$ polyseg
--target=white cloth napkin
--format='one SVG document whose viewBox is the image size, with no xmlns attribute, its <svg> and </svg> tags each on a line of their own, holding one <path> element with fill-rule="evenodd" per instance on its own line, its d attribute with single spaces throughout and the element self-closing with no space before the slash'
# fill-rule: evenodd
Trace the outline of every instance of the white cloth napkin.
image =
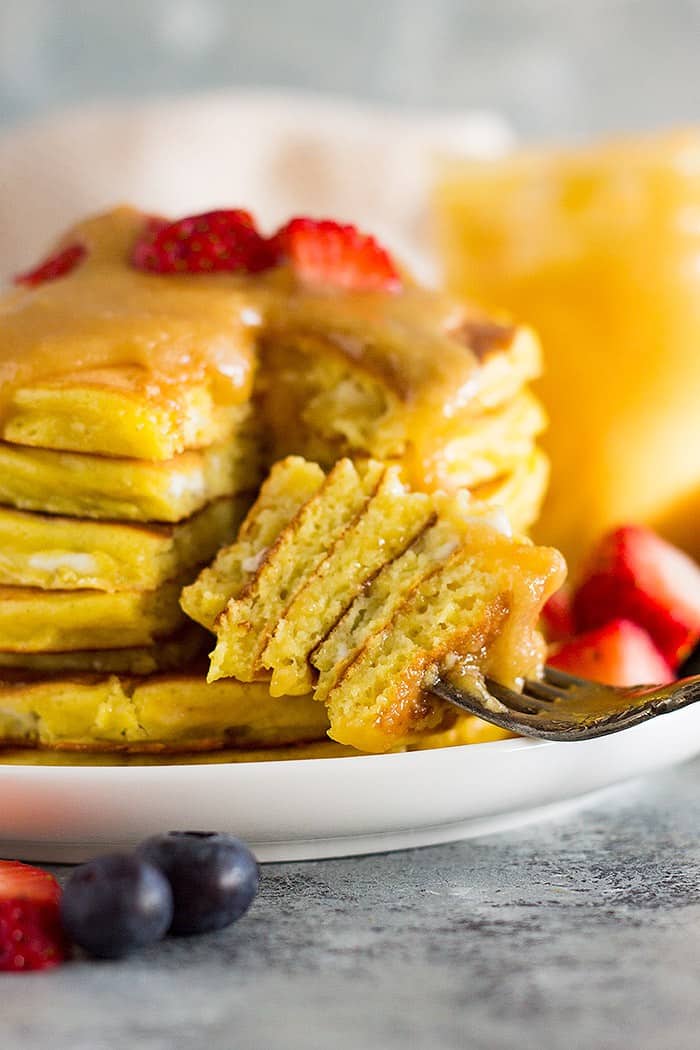
<svg viewBox="0 0 700 1050">
<path fill-rule="evenodd" d="M 157 213 L 176 216 L 220 206 L 242 206 L 253 210 L 266 230 L 296 213 L 353 222 L 378 236 L 425 279 L 432 279 L 436 268 L 430 251 L 429 196 L 437 160 L 447 155 L 494 156 L 509 147 L 510 131 L 499 117 L 479 112 L 453 114 L 388 110 L 336 99 L 264 92 L 227 92 L 168 101 L 116 106 L 100 105 L 57 116 L 10 132 L 0 139 L 0 276 L 6 277 L 37 260 L 60 230 L 83 215 L 121 203 L 131 203 Z"/>
</svg>

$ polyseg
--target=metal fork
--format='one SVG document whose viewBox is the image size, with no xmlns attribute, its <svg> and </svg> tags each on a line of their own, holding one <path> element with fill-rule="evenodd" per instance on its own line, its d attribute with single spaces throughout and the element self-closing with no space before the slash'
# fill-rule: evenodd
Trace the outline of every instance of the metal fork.
<svg viewBox="0 0 700 1050">
<path fill-rule="evenodd" d="M 517 692 L 487 677 L 485 681 L 488 695 L 483 696 L 460 689 L 446 678 L 440 678 L 428 687 L 431 693 L 463 710 L 519 735 L 562 741 L 578 741 L 602 736 L 620 731 L 681 708 L 700 700 L 700 674 L 662 686 L 612 687 L 595 683 L 546 666 L 541 680 L 525 679 L 522 692 Z"/>
</svg>

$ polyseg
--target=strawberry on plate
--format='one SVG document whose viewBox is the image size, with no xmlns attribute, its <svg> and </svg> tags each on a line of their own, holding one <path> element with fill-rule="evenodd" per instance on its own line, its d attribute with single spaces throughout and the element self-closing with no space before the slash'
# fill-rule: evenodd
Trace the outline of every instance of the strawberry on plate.
<svg viewBox="0 0 700 1050">
<path fill-rule="evenodd" d="M 62 929 L 59 914 L 60 889 L 55 879 L 46 871 L 15 861 L 0 861 L 0 972 L 17 972 L 46 969 L 57 965 L 66 959 L 69 951 L 66 937 Z"/>
<path fill-rule="evenodd" d="M 316 287 L 335 287 L 353 291 L 398 291 L 401 286 L 400 275 L 388 252 L 371 236 L 362 233 L 354 226 L 340 224 L 334 221 L 298 217 L 292 219 L 276 233 L 271 242 L 277 262 L 289 264 L 297 277 L 303 284 Z"/>
<path fill-rule="evenodd" d="M 675 668 L 700 638 L 700 567 L 688 556 L 644 526 L 623 526 L 605 536 L 592 553 L 573 599 L 573 614 L 577 631 L 584 631 L 600 626 L 613 618 L 626 618 L 645 628 L 669 664 Z"/>
<path fill-rule="evenodd" d="M 86 256 L 85 246 L 77 242 L 71 244 L 56 252 L 32 269 L 15 276 L 14 283 L 31 287 L 35 287 L 46 282 L 65 276 L 78 266 Z"/>
<path fill-rule="evenodd" d="M 662 654 L 658 650 L 648 632 L 629 620 L 618 618 L 607 623 L 603 626 L 583 633 L 558 646 L 550 653 L 547 662 L 551 666 L 580 677 L 614 686 L 627 686 L 665 684 L 674 680 L 674 673 Z"/>
<path fill-rule="evenodd" d="M 570 590 L 566 587 L 562 587 L 551 596 L 543 608 L 541 614 L 543 630 L 548 641 L 552 643 L 562 641 L 569 638 L 575 633 L 574 629 Z"/>
<path fill-rule="evenodd" d="M 240 209 L 218 210 L 182 218 L 171 222 L 156 217 L 148 220 L 132 251 L 132 263 L 137 269 L 160 274 L 204 274 L 218 272 L 258 272 L 274 265 L 274 260 L 269 243 L 257 230 L 251 213 Z"/>
</svg>

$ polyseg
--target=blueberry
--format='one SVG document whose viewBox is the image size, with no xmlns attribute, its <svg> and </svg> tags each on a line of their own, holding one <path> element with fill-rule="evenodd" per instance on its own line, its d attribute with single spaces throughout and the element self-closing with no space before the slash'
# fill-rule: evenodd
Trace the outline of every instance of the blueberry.
<svg viewBox="0 0 700 1050">
<path fill-rule="evenodd" d="M 245 844 L 232 836 L 213 832 L 176 831 L 150 838 L 138 847 L 137 853 L 163 873 L 169 881 L 173 891 L 174 911 L 170 932 L 176 934 L 195 934 L 220 929 L 232 923 L 245 913 L 256 895 L 259 884 L 259 870 L 255 857 Z"/>
<path fill-rule="evenodd" d="M 163 938 L 172 922 L 173 898 L 169 883 L 160 871 L 140 856 L 116 853 L 99 857 L 75 869 L 67 881 L 61 900 L 61 917 L 65 930 L 73 941 L 92 955 L 102 958 L 121 958 L 132 950 L 151 944 Z"/>
</svg>

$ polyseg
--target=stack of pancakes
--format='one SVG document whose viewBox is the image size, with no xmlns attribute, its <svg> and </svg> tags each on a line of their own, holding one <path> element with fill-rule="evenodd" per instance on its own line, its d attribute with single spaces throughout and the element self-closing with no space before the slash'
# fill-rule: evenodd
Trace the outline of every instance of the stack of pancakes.
<svg viewBox="0 0 700 1050">
<path fill-rule="evenodd" d="M 230 410 L 228 418 L 201 407 L 196 415 L 187 403 L 191 391 L 179 387 L 164 393 L 148 386 L 147 377 L 136 369 L 112 369 L 63 375 L 58 382 L 17 389 L 2 426 L 0 537 L 0 665 L 11 666 L 139 672 L 167 669 L 201 650 L 201 638 L 188 627 L 178 604 L 182 582 L 213 555 L 235 528 L 245 510 L 245 490 L 255 486 L 256 476 L 241 409 Z"/>
<path fill-rule="evenodd" d="M 488 321 L 439 294 L 408 285 L 400 294 L 319 294 L 298 287 L 284 268 L 261 275 L 155 275 L 131 266 L 131 247 L 147 219 L 131 209 L 120 209 L 81 224 L 67 236 L 85 246 L 85 259 L 74 272 L 39 287 L 13 290 L 0 303 L 0 745 L 137 752 L 279 746 L 322 739 L 329 725 L 325 709 L 309 695 L 320 668 L 307 662 L 306 654 L 346 611 L 357 587 L 419 540 L 435 519 L 433 492 L 459 490 L 471 514 L 502 506 L 518 533 L 535 519 L 546 483 L 547 464 L 535 445 L 544 417 L 526 385 L 539 372 L 539 346 L 529 330 Z M 290 619 L 301 646 L 288 664 L 283 634 L 264 634 L 296 588 L 295 559 L 266 562 L 266 552 L 300 514 L 305 523 L 293 543 L 308 542 L 312 561 L 349 528 L 352 545 L 336 552 L 327 580 L 350 571 L 348 587 L 337 597 L 319 579 L 313 598 L 319 617 L 312 627 L 300 605 Z M 223 618 L 239 639 L 226 655 L 217 644 L 209 685 L 205 656 L 213 626 Z M 233 558 L 225 551 L 193 589 L 180 594 L 223 545 L 229 545 L 245 517 Z M 252 572 L 258 589 L 232 605 L 231 597 Z M 442 742 L 435 719 L 411 743 Z M 260 672 L 258 656 L 262 644 L 281 658 Z M 263 471 L 281 459 L 259 492 Z"/>
<path fill-rule="evenodd" d="M 207 644 L 207 634 L 187 620 L 179 605 L 180 589 L 234 532 L 245 512 L 258 479 L 259 461 L 246 406 L 219 411 L 194 387 L 175 387 L 162 394 L 138 369 L 113 369 L 64 375 L 55 382 L 17 389 L 3 423 L 0 523 L 0 659 L 5 702 L 0 713 L 0 736 L 9 743 L 137 749 L 281 744 L 322 736 L 326 723 L 321 711 L 302 701 L 293 708 L 271 703 L 265 686 L 241 689 L 238 683 L 205 684 L 202 660 Z"/>
</svg>

